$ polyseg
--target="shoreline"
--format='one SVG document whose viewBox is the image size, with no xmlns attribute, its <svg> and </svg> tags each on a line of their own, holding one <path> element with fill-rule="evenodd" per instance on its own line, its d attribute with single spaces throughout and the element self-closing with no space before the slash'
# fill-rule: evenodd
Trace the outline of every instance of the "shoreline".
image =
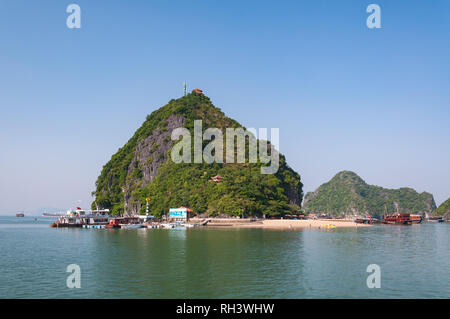
<svg viewBox="0 0 450 319">
<path fill-rule="evenodd" d="M 370 227 L 373 225 L 365 224 L 358 224 L 353 221 L 345 220 L 264 220 L 260 227 L 264 228 L 279 229 L 298 229 L 309 228 L 326 229 L 328 225 L 333 225 L 337 228 L 347 228 L 366 227 Z M 258 227 L 258 225 L 248 225 L 251 227 Z"/>
<path fill-rule="evenodd" d="M 230 219 L 212 219 L 205 227 L 232 228 L 252 228 L 275 229 L 302 229 L 306 228 L 327 229 L 327 225 L 333 225 L 337 228 L 348 228 L 369 227 L 374 226 L 369 224 L 358 224 L 351 220 L 320 219 L 310 220 L 278 220 L 270 219 L 251 221 L 252 220 Z"/>
</svg>

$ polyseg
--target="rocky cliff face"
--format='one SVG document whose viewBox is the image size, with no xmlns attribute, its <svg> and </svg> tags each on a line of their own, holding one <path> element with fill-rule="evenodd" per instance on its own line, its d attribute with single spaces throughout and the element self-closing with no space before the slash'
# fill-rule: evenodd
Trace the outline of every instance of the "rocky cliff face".
<svg viewBox="0 0 450 319">
<path fill-rule="evenodd" d="M 349 171 L 344 171 L 339 173 L 328 182 L 322 185 L 315 191 L 306 194 L 304 204 L 304 210 L 309 213 L 311 212 L 322 213 L 335 216 L 370 214 L 380 217 L 386 212 L 391 213 L 397 212 L 430 214 L 436 209 L 436 205 L 433 196 L 427 192 L 419 193 L 410 188 L 388 189 L 377 186 L 369 185 L 356 174 Z"/>
<path fill-rule="evenodd" d="M 139 213 L 142 205 L 139 201 L 134 201 L 132 194 L 136 187 L 144 187 L 152 182 L 157 177 L 159 168 L 170 159 L 168 157 L 168 152 L 172 147 L 171 138 L 171 134 L 173 130 L 179 127 L 183 127 L 186 119 L 179 115 L 170 115 L 161 128 L 159 127 L 154 130 L 151 135 L 139 141 L 136 147 L 133 158 L 127 169 L 127 176 L 123 191 L 124 195 L 124 205 L 125 211 L 135 214 Z"/>
<path fill-rule="evenodd" d="M 144 212 L 146 196 L 151 198 L 150 210 L 152 214 L 163 215 L 172 207 L 187 206 L 202 214 L 224 214 L 236 216 L 258 215 L 267 214 L 271 215 L 282 214 L 296 210 L 302 199 L 302 185 L 299 175 L 287 165 L 284 156 L 280 154 L 280 167 L 277 173 L 269 176 L 260 174 L 261 163 L 223 164 L 218 163 L 208 164 L 175 164 L 169 156 L 175 142 L 171 140 L 172 130 L 183 126 L 193 134 L 193 120 L 203 120 L 203 129 L 214 127 L 221 129 L 242 127 L 239 123 L 225 116 L 221 110 L 212 105 L 208 97 L 193 93 L 176 100 L 172 100 L 166 105 L 151 114 L 133 136 L 111 159 L 103 168 L 97 181 L 93 206 L 97 205 L 102 208 L 110 208 L 115 214 L 135 214 Z M 210 178 L 216 175 L 223 176 L 223 182 L 215 183 Z"/>
</svg>

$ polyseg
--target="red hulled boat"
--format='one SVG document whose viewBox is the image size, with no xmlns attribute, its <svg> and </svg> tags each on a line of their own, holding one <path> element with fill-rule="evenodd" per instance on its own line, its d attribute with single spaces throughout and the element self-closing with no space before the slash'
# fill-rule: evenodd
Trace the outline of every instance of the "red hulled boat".
<svg viewBox="0 0 450 319">
<path fill-rule="evenodd" d="M 414 222 L 413 221 L 411 217 L 411 214 L 407 213 L 394 213 L 396 214 L 386 215 L 383 222 L 386 224 L 409 225 L 410 225 Z"/>
</svg>

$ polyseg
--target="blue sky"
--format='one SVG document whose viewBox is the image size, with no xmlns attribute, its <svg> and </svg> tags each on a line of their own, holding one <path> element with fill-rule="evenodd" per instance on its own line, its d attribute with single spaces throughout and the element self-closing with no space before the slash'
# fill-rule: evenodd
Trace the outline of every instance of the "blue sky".
<svg viewBox="0 0 450 319">
<path fill-rule="evenodd" d="M 40 1 L 0 0 L 0 213 L 7 214 L 21 210 L 30 211 L 40 207 L 74 207 L 79 199 L 83 207 L 89 207 L 95 181 L 103 165 L 132 135 L 149 113 L 182 94 L 183 82 L 187 80 L 189 88 L 199 87 L 228 115 L 248 127 L 280 128 L 280 147 L 291 166 L 301 174 L 307 192 L 313 190 L 341 170 L 353 170 L 369 183 L 391 188 L 406 186 L 433 193 L 438 204 L 450 197 L 450 2 L 445 0 L 425 1 L 177 1 L 76 1 L 46 0 Z M 82 29 L 68 29 L 66 7 L 71 3 L 79 4 L 82 12 Z M 371 2 L 381 6 L 382 29 L 368 29 L 366 8 Z"/>
</svg>

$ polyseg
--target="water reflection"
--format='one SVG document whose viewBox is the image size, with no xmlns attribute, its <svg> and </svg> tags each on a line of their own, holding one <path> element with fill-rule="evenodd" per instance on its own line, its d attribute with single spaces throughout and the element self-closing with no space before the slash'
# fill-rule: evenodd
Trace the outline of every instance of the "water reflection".
<svg viewBox="0 0 450 319">
<path fill-rule="evenodd" d="M 0 239 L 3 243 L 0 264 L 0 297 L 121 298 L 356 298 L 405 298 L 450 297 L 450 282 L 448 272 L 450 265 L 450 224 L 425 224 L 417 226 L 379 226 L 368 228 L 327 230 L 282 231 L 255 229 L 151 229 L 119 230 L 53 229 L 37 224 L 32 227 L 0 227 Z M 68 289 L 65 285 L 67 265 L 73 263 L 80 265 L 82 274 L 82 289 Z M 366 285 L 366 267 L 370 264 L 379 264 L 382 272 L 382 289 L 368 289 Z"/>
</svg>

